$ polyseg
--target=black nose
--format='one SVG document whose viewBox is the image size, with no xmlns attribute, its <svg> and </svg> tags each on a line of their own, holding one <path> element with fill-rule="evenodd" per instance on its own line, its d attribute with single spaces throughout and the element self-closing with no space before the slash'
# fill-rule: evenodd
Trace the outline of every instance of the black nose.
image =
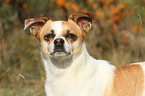
<svg viewBox="0 0 145 96">
<path fill-rule="evenodd" d="M 57 52 L 64 52 L 65 51 L 64 46 L 64 40 L 60 38 L 58 38 L 54 40 L 54 44 L 55 46 L 54 51 Z"/>
<path fill-rule="evenodd" d="M 55 39 L 54 44 L 56 46 L 61 46 L 59 47 L 63 46 L 64 42 L 64 40 L 60 38 L 56 38 L 58 39 Z"/>
</svg>

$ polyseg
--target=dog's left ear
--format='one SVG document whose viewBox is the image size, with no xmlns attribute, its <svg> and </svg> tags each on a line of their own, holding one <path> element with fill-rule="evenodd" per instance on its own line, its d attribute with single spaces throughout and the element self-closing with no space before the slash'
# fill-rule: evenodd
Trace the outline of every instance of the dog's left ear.
<svg viewBox="0 0 145 96">
<path fill-rule="evenodd" d="M 84 33 L 83 35 L 86 35 L 84 34 L 89 33 L 87 32 L 91 29 L 93 20 L 94 20 L 94 18 L 93 14 L 88 12 L 89 13 L 80 12 L 76 12 L 78 13 L 75 13 L 69 16 L 69 19 L 71 19 L 76 22 L 79 26 L 79 28 L 80 26 Z"/>
<path fill-rule="evenodd" d="M 41 29 L 44 25 L 49 19 L 46 17 L 38 17 L 40 18 L 26 19 L 25 21 L 25 25 L 24 30 L 26 30 L 29 26 L 30 28 L 30 32 L 39 39 L 40 38 L 39 34 L 40 35 L 39 33 Z"/>
</svg>

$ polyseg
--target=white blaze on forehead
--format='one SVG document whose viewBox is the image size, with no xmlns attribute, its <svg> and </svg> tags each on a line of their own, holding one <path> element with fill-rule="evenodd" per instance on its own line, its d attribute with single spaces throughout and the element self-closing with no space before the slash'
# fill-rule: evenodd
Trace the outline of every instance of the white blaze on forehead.
<svg viewBox="0 0 145 96">
<path fill-rule="evenodd" d="M 62 22 L 64 21 L 53 21 L 51 25 L 51 27 L 54 31 L 56 35 L 61 35 L 62 27 Z"/>
</svg>

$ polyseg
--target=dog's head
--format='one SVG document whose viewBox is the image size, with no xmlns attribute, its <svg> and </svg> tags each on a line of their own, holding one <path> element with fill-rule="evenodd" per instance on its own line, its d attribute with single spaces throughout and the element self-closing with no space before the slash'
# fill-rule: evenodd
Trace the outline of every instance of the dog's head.
<svg viewBox="0 0 145 96">
<path fill-rule="evenodd" d="M 25 22 L 25 29 L 28 27 L 30 27 L 30 32 L 33 34 L 40 40 L 41 44 L 41 49 L 43 54 L 52 58 L 59 59 L 65 59 L 70 57 L 73 55 L 78 55 L 82 52 L 83 48 L 83 44 L 84 38 L 87 32 L 91 29 L 93 18 L 92 14 L 88 13 L 81 12 L 77 12 L 69 16 L 68 21 L 54 21 L 45 17 L 41 17 L 32 19 L 26 19 Z"/>
</svg>

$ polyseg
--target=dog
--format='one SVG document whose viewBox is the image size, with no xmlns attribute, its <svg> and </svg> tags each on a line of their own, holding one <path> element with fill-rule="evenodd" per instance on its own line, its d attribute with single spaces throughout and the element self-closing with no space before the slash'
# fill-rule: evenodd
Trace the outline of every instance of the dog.
<svg viewBox="0 0 145 96">
<path fill-rule="evenodd" d="M 145 62 L 141 62 L 122 66 L 115 66 L 111 65 L 108 61 L 102 60 L 97 60 L 90 56 L 88 53 L 84 42 L 85 36 L 91 28 L 94 20 L 94 17 L 88 12 L 76 12 L 68 17 L 68 21 L 55 21 L 46 17 L 42 17 L 30 19 L 25 19 L 25 25 L 24 30 L 30 27 L 30 32 L 38 38 L 41 44 L 41 54 L 45 69 L 46 73 L 45 91 L 47 96 L 145 96 Z"/>
</svg>

